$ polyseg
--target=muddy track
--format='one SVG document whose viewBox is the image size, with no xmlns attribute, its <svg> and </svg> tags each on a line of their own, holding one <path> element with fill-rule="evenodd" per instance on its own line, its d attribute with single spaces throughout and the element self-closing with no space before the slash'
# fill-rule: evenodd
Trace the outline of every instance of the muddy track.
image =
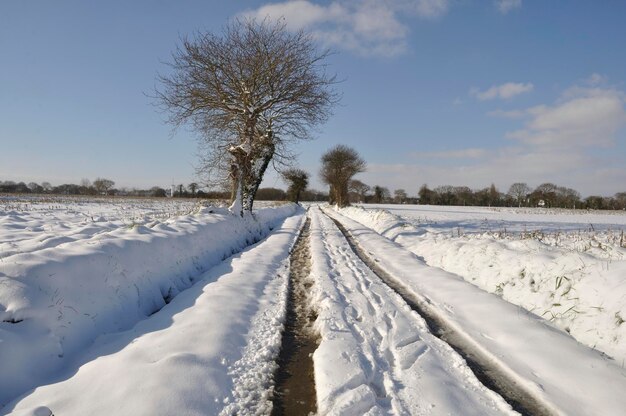
<svg viewBox="0 0 626 416">
<path fill-rule="evenodd" d="M 371 258 L 360 248 L 357 242 L 339 221 L 335 220 L 332 216 L 326 214 L 337 226 L 348 242 L 355 254 L 387 285 L 402 297 L 411 308 L 424 318 L 433 334 L 449 345 L 463 357 L 480 382 L 488 388 L 494 391 L 504 398 L 515 410 L 523 415 L 553 415 L 540 400 L 518 383 L 514 379 L 482 352 L 476 349 L 464 336 L 450 327 L 433 306 L 428 304 L 410 292 L 400 283 L 387 273 Z"/>
<path fill-rule="evenodd" d="M 312 325 L 316 318 L 315 312 L 311 307 L 307 297 L 313 284 L 310 276 L 311 258 L 309 247 L 309 241 L 310 219 L 307 218 L 292 252 L 290 259 L 290 275 L 288 291 L 287 311 L 285 327 L 282 337 L 281 351 L 277 360 L 278 368 L 275 375 L 276 386 L 274 394 L 272 415 L 306 415 L 316 413 L 316 396 L 312 355 L 318 345 L 318 336 L 313 329 Z"/>
</svg>

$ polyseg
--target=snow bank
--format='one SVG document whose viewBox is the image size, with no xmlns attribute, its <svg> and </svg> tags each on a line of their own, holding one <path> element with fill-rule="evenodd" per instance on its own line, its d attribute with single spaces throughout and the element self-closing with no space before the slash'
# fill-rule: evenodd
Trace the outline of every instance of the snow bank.
<svg viewBox="0 0 626 416">
<path fill-rule="evenodd" d="M 141 225 L 120 228 L 45 248 L 3 257 L 0 262 L 0 372 L 0 405 L 28 389 L 46 382 L 58 370 L 71 363 L 77 353 L 89 345 L 101 334 L 125 330 L 159 310 L 179 293 L 189 287 L 205 270 L 267 235 L 274 226 L 297 210 L 293 204 L 278 208 L 264 209 L 244 218 L 233 216 L 225 209 L 203 208 L 197 213 Z"/>
<path fill-rule="evenodd" d="M 550 321 L 586 345 L 608 354 L 623 366 L 626 361 L 626 254 L 626 248 L 619 246 L 620 233 L 604 231 L 559 233 L 531 232 L 529 225 L 525 234 L 507 234 L 488 232 L 465 233 L 456 231 L 452 224 L 436 231 L 416 227 L 409 218 L 397 216 L 387 211 L 351 207 L 340 212 L 400 244 L 425 260 L 427 264 L 455 273 L 484 290 L 493 293 Z M 602 220 L 595 214 L 597 223 L 619 222 L 622 218 L 617 215 L 608 215 Z M 545 221 L 555 220 L 549 216 Z M 541 222 L 535 217 L 535 223 Z"/>
<path fill-rule="evenodd" d="M 482 351 L 557 414 L 580 415 L 621 415 L 626 407 L 626 371 L 613 361 L 579 343 L 563 332 L 556 329 L 546 321 L 478 288 L 455 275 L 427 265 L 414 254 L 362 224 L 337 213 L 333 213 L 357 240 L 360 246 L 367 252 L 392 276 L 426 304 L 435 309 L 439 316 L 466 338 L 466 342 Z"/>
<path fill-rule="evenodd" d="M 63 381 L 41 387 L 8 405 L 15 415 L 35 415 L 38 411 L 63 415 L 233 415 L 253 415 L 268 414 L 271 409 L 272 379 L 281 342 L 280 332 L 284 324 L 289 268 L 289 253 L 304 217 L 301 213 L 287 219 L 263 241 L 226 260 L 199 277 L 197 283 L 174 299 L 160 311 L 140 322 L 131 330 L 99 338 L 88 351 L 88 361 L 74 372 L 65 372 L 58 377 Z"/>
</svg>

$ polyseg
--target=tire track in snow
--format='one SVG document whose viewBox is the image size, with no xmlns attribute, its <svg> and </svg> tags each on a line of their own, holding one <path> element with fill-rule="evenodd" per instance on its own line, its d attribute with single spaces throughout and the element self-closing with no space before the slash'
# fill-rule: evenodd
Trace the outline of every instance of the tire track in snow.
<svg viewBox="0 0 626 416">
<path fill-rule="evenodd" d="M 406 290 L 391 277 L 372 259 L 362 250 L 354 239 L 338 220 L 326 214 L 335 224 L 342 233 L 352 250 L 387 286 L 401 297 L 407 305 L 425 319 L 432 334 L 448 344 L 465 359 L 475 375 L 486 387 L 502 396 L 515 410 L 523 415 L 549 415 L 553 414 L 542 401 L 521 386 L 487 357 L 465 340 L 463 336 L 448 326 L 444 320 L 440 318 L 435 309 L 428 304 L 428 298 L 425 302 Z"/>
<path fill-rule="evenodd" d="M 377 346 L 381 347 L 382 335 L 374 328 L 362 325 L 363 321 L 362 317 L 365 312 L 353 303 L 355 293 L 364 298 L 367 309 L 367 314 L 372 318 L 380 317 L 381 311 L 380 302 L 376 302 L 371 292 L 361 290 L 364 278 L 363 271 L 354 264 L 354 258 L 345 252 L 345 248 L 334 246 L 329 243 L 329 234 L 324 231 L 325 237 L 323 241 L 325 251 L 329 254 L 331 269 L 338 270 L 343 264 L 350 270 L 352 277 L 357 278 L 357 288 L 352 288 L 336 280 L 335 283 L 340 295 L 341 303 L 350 305 L 343 314 L 343 318 L 348 324 L 352 333 L 363 349 L 358 352 L 365 373 L 368 386 L 374 391 L 378 400 L 388 406 L 395 404 L 395 409 L 399 414 L 406 413 L 405 407 L 401 403 L 401 399 L 395 394 L 399 383 L 390 376 L 390 367 L 383 358 L 383 354 Z"/>
<path fill-rule="evenodd" d="M 314 331 L 312 324 L 316 317 L 308 299 L 308 294 L 313 283 L 310 277 L 310 267 L 311 259 L 309 247 L 309 241 L 310 220 L 306 219 L 290 257 L 290 270 L 285 328 L 282 335 L 281 350 L 277 361 L 278 367 L 274 377 L 276 385 L 274 391 L 272 416 L 289 415 L 304 415 L 316 413 L 316 397 L 312 356 L 313 352 L 317 348 L 319 335 Z"/>
<path fill-rule="evenodd" d="M 321 327 L 322 343 L 315 355 L 316 384 L 321 383 L 323 388 L 318 390 L 319 411 L 325 414 L 453 414 L 478 415 L 511 413 L 510 408 L 501 398 L 478 382 L 461 357 L 448 345 L 434 337 L 430 332 L 425 321 L 409 307 L 403 299 L 368 268 L 352 250 L 348 242 L 331 220 L 316 209 L 312 209 L 312 246 L 318 299 L 321 310 L 317 324 Z M 323 385 L 326 380 L 331 387 Z"/>
</svg>

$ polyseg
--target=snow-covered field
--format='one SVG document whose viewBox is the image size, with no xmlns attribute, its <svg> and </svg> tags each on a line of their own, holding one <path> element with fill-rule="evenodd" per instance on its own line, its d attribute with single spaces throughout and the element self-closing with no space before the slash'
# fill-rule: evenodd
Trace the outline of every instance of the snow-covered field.
<svg viewBox="0 0 626 416">
<path fill-rule="evenodd" d="M 592 211 L 547 209 L 377 205 L 365 205 L 366 210 L 351 207 L 343 212 L 422 257 L 427 264 L 455 273 L 486 291 L 493 293 L 550 321 L 582 342 L 611 356 L 623 367 L 626 360 L 626 237 L 626 211 Z"/>
<path fill-rule="evenodd" d="M 276 366 L 286 312 L 290 267 L 289 256 L 307 216 L 310 220 L 310 288 L 307 308 L 313 309 L 319 345 L 313 356 L 318 413 L 342 415 L 365 414 L 512 414 L 511 406 L 477 379 L 462 356 L 432 333 L 423 319 L 356 256 L 333 221 L 315 205 L 307 212 L 293 205 L 266 206 L 241 219 L 222 207 L 177 200 L 74 198 L 52 200 L 4 198 L 0 203 L 0 414 L 35 415 L 193 415 L 270 414 Z M 377 209 L 352 208 L 336 212 L 326 209 L 388 274 L 429 305 L 475 349 L 481 351 L 506 374 L 555 414 L 621 414 L 626 405 L 626 373 L 620 364 L 582 345 L 544 320 L 502 300 L 576 301 L 576 319 L 567 320 L 571 334 L 590 345 L 577 331 L 592 325 L 599 334 L 596 348 L 618 359 L 624 347 L 624 325 L 615 318 L 624 316 L 624 250 L 613 240 L 625 217 L 617 214 L 593 220 L 593 231 L 587 231 L 589 216 L 580 221 L 546 213 L 483 210 L 408 210 L 402 205 L 402 217 Z M 504 280 L 501 291 L 491 290 L 492 280 L 507 273 L 513 267 L 520 281 Z M 492 224 L 508 220 L 507 234 L 479 228 L 485 219 Z M 566 274 L 574 255 L 587 263 L 582 274 Z M 563 278 L 549 280 L 548 267 L 560 268 Z M 602 300 L 602 306 L 592 315 L 587 305 Z M 587 236 L 594 238 L 591 248 L 577 242 Z M 599 341 L 615 337 L 612 351 Z M 518 275 L 523 262 L 525 276 Z"/>
</svg>

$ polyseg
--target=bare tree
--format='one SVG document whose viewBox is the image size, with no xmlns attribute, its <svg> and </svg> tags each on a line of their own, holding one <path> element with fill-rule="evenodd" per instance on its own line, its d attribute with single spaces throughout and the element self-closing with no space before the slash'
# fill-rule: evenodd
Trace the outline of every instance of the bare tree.
<svg viewBox="0 0 626 416">
<path fill-rule="evenodd" d="M 557 185 L 548 182 L 539 185 L 535 189 L 532 194 L 533 195 L 533 199 L 538 200 L 543 200 L 547 207 L 553 207 L 556 199 L 556 195 Z"/>
<path fill-rule="evenodd" d="M 322 164 L 320 175 L 322 181 L 330 186 L 329 198 L 331 203 L 343 207 L 349 205 L 348 192 L 348 185 L 353 176 L 361 172 L 365 171 L 366 163 L 359 155 L 356 150 L 344 145 L 338 145 L 325 153 L 321 158 Z"/>
<path fill-rule="evenodd" d="M 282 176 L 284 180 L 288 185 L 287 196 L 290 201 L 297 203 L 299 202 L 301 193 L 305 190 L 308 185 L 309 179 L 309 174 L 305 171 L 301 169 L 297 168 L 290 168 L 282 172 Z"/>
<path fill-rule="evenodd" d="M 31 192 L 34 193 L 42 193 L 44 189 L 42 186 L 34 182 L 32 182 L 27 185 Z"/>
<path fill-rule="evenodd" d="M 456 186 L 452 189 L 455 195 L 457 205 L 462 205 L 464 206 L 472 203 L 473 193 L 469 187 L 465 186 Z"/>
<path fill-rule="evenodd" d="M 198 183 L 194 182 L 193 182 L 189 184 L 188 183 L 188 188 L 192 196 L 195 196 L 199 186 L 198 187 Z"/>
<path fill-rule="evenodd" d="M 615 202 L 616 200 L 617 209 L 626 209 L 626 192 L 619 192 L 614 195 Z"/>
<path fill-rule="evenodd" d="M 172 75 L 159 77 L 164 89 L 156 93 L 157 100 L 170 114 L 169 121 L 176 126 L 189 122 L 200 135 L 203 146 L 200 170 L 211 175 L 218 183 L 228 176 L 233 187 L 233 204 L 230 210 L 241 214 L 252 209 L 255 195 L 270 161 L 281 162 L 288 156 L 288 145 L 292 140 L 310 138 L 311 128 L 325 121 L 338 97 L 332 89 L 336 77 L 327 75 L 323 62 L 330 52 L 316 50 L 312 36 L 302 31 L 294 33 L 287 31 L 285 22 L 258 21 L 252 19 L 233 21 L 226 26 L 221 35 L 200 32 L 193 39 L 183 38 L 182 45 L 173 53 Z"/>
<path fill-rule="evenodd" d="M 394 202 L 400 204 L 404 203 L 408 197 L 407 192 L 403 189 L 396 189 L 394 192 Z"/>
<path fill-rule="evenodd" d="M 438 195 L 435 191 L 430 189 L 426 183 L 419 188 L 418 195 L 419 203 L 424 205 L 431 204 L 437 204 L 439 203 L 438 199 Z"/>
<path fill-rule="evenodd" d="M 348 184 L 350 195 L 355 197 L 356 202 L 362 203 L 365 202 L 367 195 L 371 190 L 370 186 L 357 179 L 352 179 L 354 180 L 350 180 L 349 185 Z"/>
<path fill-rule="evenodd" d="M 99 194 L 107 194 L 110 189 L 115 185 L 115 182 L 111 180 L 103 178 L 97 178 L 97 179 L 93 181 L 93 186 Z"/>
<path fill-rule="evenodd" d="M 374 197 L 374 202 L 377 203 L 383 203 L 390 199 L 391 195 L 389 190 L 387 187 L 383 187 L 378 185 L 375 185 L 373 189 Z"/>
<path fill-rule="evenodd" d="M 521 207 L 523 201 L 527 200 L 527 195 L 531 192 L 531 188 L 525 183 L 513 183 L 510 187 L 507 194 L 517 202 L 519 207 Z"/>
<path fill-rule="evenodd" d="M 570 208 L 575 209 L 577 205 L 580 205 L 581 196 L 579 192 L 571 188 L 566 187 L 562 186 L 558 186 L 556 190 L 557 202 L 558 206 L 564 208 Z"/>
</svg>

